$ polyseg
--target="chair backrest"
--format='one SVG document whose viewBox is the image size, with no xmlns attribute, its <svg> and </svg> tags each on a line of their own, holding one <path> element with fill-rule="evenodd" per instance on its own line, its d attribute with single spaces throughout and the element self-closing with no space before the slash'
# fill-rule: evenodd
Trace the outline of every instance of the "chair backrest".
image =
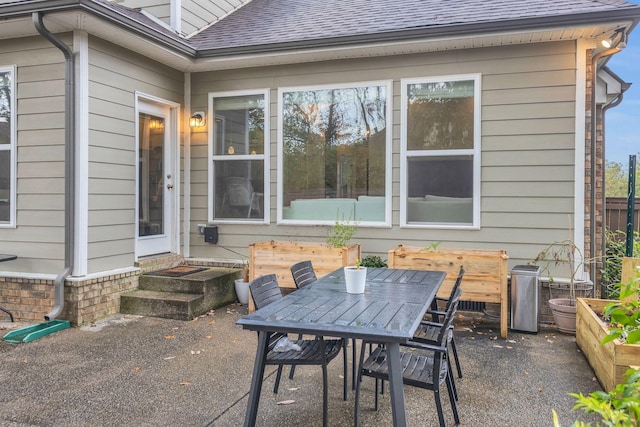
<svg viewBox="0 0 640 427">
<path fill-rule="evenodd" d="M 312 265 L 312 262 L 307 260 L 307 261 L 298 262 L 291 267 L 292 276 L 295 284 L 298 289 L 317 281 L 316 275 Z"/>
<path fill-rule="evenodd" d="M 249 179 L 244 177 L 230 177 L 225 180 L 226 199 L 230 207 L 246 207 L 251 205 L 252 201 L 253 188 Z"/>
<path fill-rule="evenodd" d="M 447 308 L 438 336 L 437 341 L 440 346 L 444 346 L 447 344 L 447 340 L 450 339 L 451 335 L 449 331 L 453 326 L 453 321 L 458 308 L 458 307 L 462 293 L 462 289 L 458 288 L 453 296 L 449 300 L 447 304 Z"/>
<path fill-rule="evenodd" d="M 465 273 L 465 271 L 463 267 L 461 267 L 458 275 L 456 281 L 453 286 L 448 300 L 445 306 L 445 312 L 449 310 L 451 303 L 451 302 L 454 298 L 454 297 L 460 288 L 463 277 Z"/>
<path fill-rule="evenodd" d="M 260 276 L 249 283 L 249 288 L 256 308 L 259 309 L 269 304 L 282 298 L 283 297 L 277 281 L 277 276 L 274 274 L 267 274 L 269 275 Z"/>
</svg>

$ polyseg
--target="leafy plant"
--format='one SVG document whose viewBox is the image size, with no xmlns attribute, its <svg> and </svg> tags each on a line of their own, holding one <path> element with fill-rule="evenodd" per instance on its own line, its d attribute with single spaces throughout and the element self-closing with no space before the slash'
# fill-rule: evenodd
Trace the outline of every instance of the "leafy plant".
<svg viewBox="0 0 640 427">
<path fill-rule="evenodd" d="M 605 235 L 606 239 L 605 246 L 606 246 L 604 264 L 601 270 L 603 284 L 606 286 L 607 292 L 606 298 L 615 299 L 619 298 L 622 264 L 622 260 L 626 252 L 625 232 L 620 230 L 615 231 L 607 230 Z M 633 248 L 634 257 L 640 256 L 640 234 L 634 231 Z"/>
<path fill-rule="evenodd" d="M 620 301 L 613 302 L 606 305 L 603 311 L 604 318 L 610 323 L 608 335 L 602 340 L 602 344 L 618 339 L 628 344 L 633 344 L 640 343 L 640 302 L 636 297 L 640 292 L 640 273 L 636 278 L 621 286 L 620 291 Z"/>
<path fill-rule="evenodd" d="M 368 255 L 370 256 L 365 256 L 361 261 L 361 266 L 365 267 L 378 268 L 387 268 L 388 266 L 387 262 L 382 259 L 382 258 L 378 256 Z"/>
<path fill-rule="evenodd" d="M 433 242 L 424 247 L 423 250 L 429 252 L 435 252 L 442 242 L 440 241 L 435 241 L 437 242 Z"/>
<path fill-rule="evenodd" d="M 569 299 L 574 302 L 576 297 L 575 290 L 575 281 L 582 281 L 577 277 L 582 267 L 590 262 L 590 260 L 585 260 L 581 251 L 572 239 L 566 239 L 559 241 L 553 242 L 537 254 L 536 258 L 532 262 L 532 264 L 541 266 L 541 274 L 547 274 L 551 283 L 555 282 L 552 273 L 552 268 L 564 265 L 569 268 Z"/>
<path fill-rule="evenodd" d="M 332 232 L 328 235 L 326 240 L 329 245 L 335 248 L 338 248 L 346 246 L 350 239 L 354 236 L 357 231 L 357 224 L 346 221 L 337 221 L 336 222 L 332 229 Z"/>
<path fill-rule="evenodd" d="M 640 369 L 629 369 L 625 374 L 626 378 L 624 383 L 616 385 L 615 389 L 608 393 L 601 391 L 594 392 L 586 396 L 581 393 L 571 393 L 570 395 L 576 398 L 576 404 L 572 410 L 580 409 L 587 414 L 597 414 L 602 418 L 603 426 L 616 427 L 637 427 L 640 419 Z M 589 427 L 592 425 L 579 421 L 575 421 L 571 427 Z M 554 427 L 560 427 L 556 412 L 553 410 Z M 598 422 L 595 426 L 601 426 Z"/>
</svg>

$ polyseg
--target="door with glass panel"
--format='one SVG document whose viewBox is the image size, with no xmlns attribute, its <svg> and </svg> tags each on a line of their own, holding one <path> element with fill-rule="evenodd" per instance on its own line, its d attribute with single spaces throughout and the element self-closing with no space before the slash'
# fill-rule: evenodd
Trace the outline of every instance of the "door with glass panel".
<svg viewBox="0 0 640 427">
<path fill-rule="evenodd" d="M 173 214 L 175 201 L 173 160 L 171 154 L 175 142 L 172 129 L 171 109 L 163 105 L 139 101 L 138 107 L 138 138 L 137 151 L 138 155 L 137 192 L 137 239 L 136 253 L 137 257 L 173 251 L 174 238 Z"/>
</svg>

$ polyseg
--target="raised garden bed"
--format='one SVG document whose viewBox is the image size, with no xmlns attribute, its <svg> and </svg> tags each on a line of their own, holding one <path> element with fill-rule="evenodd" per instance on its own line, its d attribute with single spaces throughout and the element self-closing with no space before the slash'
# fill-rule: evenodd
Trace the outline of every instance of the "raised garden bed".
<svg viewBox="0 0 640 427">
<path fill-rule="evenodd" d="M 607 326 L 599 315 L 607 304 L 615 301 L 587 298 L 577 298 L 576 340 L 577 344 L 585 355 L 590 365 L 593 369 L 603 389 L 607 391 L 614 389 L 615 385 L 624 382 L 624 373 L 632 366 L 640 366 L 640 344 L 623 344 L 616 340 L 602 345 L 601 341 L 608 333 Z"/>
<path fill-rule="evenodd" d="M 280 287 L 286 292 L 293 290 L 295 286 L 290 269 L 292 265 L 298 262 L 308 260 L 312 262 L 316 276 L 321 277 L 341 267 L 349 265 L 355 265 L 357 259 L 361 259 L 361 249 L 359 244 L 350 244 L 344 247 L 336 248 L 321 242 L 272 241 L 250 244 L 249 249 L 249 265 L 250 269 L 249 281 L 266 274 L 276 274 Z M 254 309 L 253 301 L 249 298 L 249 310 L 251 313 Z"/>
<path fill-rule="evenodd" d="M 505 250 L 460 249 L 450 248 L 444 248 L 428 249 L 421 247 L 399 245 L 396 249 L 390 250 L 388 254 L 388 262 L 389 268 L 403 268 L 447 271 L 447 276 L 437 295 L 448 298 L 461 266 L 465 268 L 465 274 L 461 284 L 462 294 L 461 299 L 466 301 L 496 303 L 500 303 L 500 332 L 502 339 L 507 337 L 508 306 L 507 287 L 507 267 L 508 257 Z"/>
</svg>

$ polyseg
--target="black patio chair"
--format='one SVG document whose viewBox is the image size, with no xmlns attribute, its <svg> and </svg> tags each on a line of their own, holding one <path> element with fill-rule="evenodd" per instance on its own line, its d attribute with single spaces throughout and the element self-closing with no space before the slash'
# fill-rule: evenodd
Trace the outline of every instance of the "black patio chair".
<svg viewBox="0 0 640 427">
<path fill-rule="evenodd" d="M 307 260 L 308 261 L 302 261 L 295 264 L 290 268 L 292 273 L 293 279 L 297 289 L 299 289 L 311 284 L 318 280 L 311 261 Z M 353 350 L 352 355 L 352 389 L 355 390 L 356 366 L 356 355 L 355 351 L 356 345 L 356 341 L 355 337 L 352 341 L 352 346 Z M 292 379 L 295 371 L 295 366 L 290 371 L 289 378 Z M 347 352 L 347 342 L 345 339 L 344 346 L 344 351 Z M 299 335 L 299 339 L 302 339 L 302 335 Z"/>
<path fill-rule="evenodd" d="M 302 288 L 318 280 L 310 260 L 299 262 L 291 266 L 291 270 L 294 282 L 297 289 Z"/>
<path fill-rule="evenodd" d="M 323 426 L 327 427 L 328 381 L 327 366 L 340 352 L 344 346 L 344 339 L 325 339 L 319 336 L 311 340 L 290 340 L 294 344 L 300 346 L 301 350 L 291 350 L 280 352 L 274 350 L 280 338 L 287 337 L 286 333 L 275 332 L 270 334 L 268 341 L 267 353 L 265 359 L 265 365 L 277 365 L 278 369 L 274 387 L 274 394 L 278 391 L 283 366 L 288 365 L 294 366 L 299 365 L 318 365 L 322 366 L 323 384 Z M 282 298 L 283 298 L 275 273 L 255 278 L 249 285 L 250 291 L 257 310 Z M 344 374 L 344 383 L 343 387 L 344 401 L 347 397 L 347 364 L 346 353 L 343 352 Z"/>
<path fill-rule="evenodd" d="M 400 354 L 403 379 L 403 384 L 420 388 L 432 390 L 434 394 L 440 427 L 445 427 L 445 423 L 440 394 L 441 387 L 445 383 L 456 425 L 460 422 L 449 363 L 447 363 L 450 330 L 458 305 L 461 293 L 460 288 L 451 300 L 450 308 L 445 314 L 441 327 L 436 340 L 436 344 L 428 344 L 411 341 L 406 344 L 401 344 Z M 385 346 L 379 346 L 373 350 L 365 361 L 365 345 L 361 347 L 355 402 L 354 425 L 359 426 L 359 406 L 360 390 L 363 376 L 376 378 L 375 403 L 375 410 L 379 408 L 378 380 L 389 380 L 388 366 Z"/>
<path fill-rule="evenodd" d="M 460 287 L 465 271 L 462 266 L 448 298 L 437 297 L 432 305 L 431 309 L 427 311 L 427 315 L 431 315 L 432 321 L 422 321 L 411 340 L 430 344 L 434 344 L 440 329 L 440 323 L 441 319 L 448 310 L 453 297 Z M 462 371 L 457 352 L 453 330 L 453 323 L 450 332 L 450 346 L 456 366 L 458 378 L 462 378 Z M 438 301 L 446 303 L 442 312 L 438 305 Z M 451 362 L 449 357 L 449 363 Z"/>
</svg>

